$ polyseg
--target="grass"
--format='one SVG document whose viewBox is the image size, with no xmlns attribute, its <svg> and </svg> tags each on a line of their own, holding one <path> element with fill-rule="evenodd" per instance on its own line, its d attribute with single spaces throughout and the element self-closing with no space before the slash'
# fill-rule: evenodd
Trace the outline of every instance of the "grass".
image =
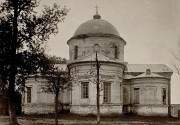
<svg viewBox="0 0 180 125">
<path fill-rule="evenodd" d="M 149 122 L 158 122 L 162 123 L 173 122 L 179 122 L 180 124 L 180 118 L 166 117 L 149 116 L 145 116 L 129 115 L 114 115 L 116 114 L 109 116 L 101 116 L 101 120 L 104 121 L 132 121 Z M 65 120 L 85 120 L 83 121 L 92 120 L 92 121 L 96 120 L 96 116 L 92 114 L 86 115 L 82 116 L 84 115 L 80 115 L 69 113 L 67 114 L 59 114 L 58 119 Z M 23 119 L 41 119 L 39 118 L 44 119 L 54 119 L 54 114 L 46 114 L 42 115 L 44 114 L 38 115 L 39 114 L 35 114 L 31 115 L 20 115 L 19 117 Z"/>
<path fill-rule="evenodd" d="M 114 114 L 110 116 L 101 116 L 101 118 L 102 124 L 100 125 L 113 125 L 113 123 L 117 122 L 121 123 L 122 121 L 122 124 L 127 123 L 127 125 L 133 124 L 144 124 L 142 125 L 149 124 L 164 124 L 168 123 L 179 124 L 180 122 L 180 118 L 164 117 L 152 117 L 144 116 L 126 115 L 116 115 Z M 67 114 L 59 114 L 58 119 L 60 120 L 59 123 L 64 123 L 59 125 L 95 125 L 96 121 L 96 116 L 92 114 L 87 115 L 85 116 L 69 113 Z M 27 115 L 19 115 L 18 118 L 20 125 L 54 125 L 54 114 L 40 114 L 42 115 L 36 114 L 29 115 L 25 114 Z M 0 117 L 0 125 L 8 125 L 8 117 Z M 104 124 L 103 123 L 104 121 Z"/>
</svg>

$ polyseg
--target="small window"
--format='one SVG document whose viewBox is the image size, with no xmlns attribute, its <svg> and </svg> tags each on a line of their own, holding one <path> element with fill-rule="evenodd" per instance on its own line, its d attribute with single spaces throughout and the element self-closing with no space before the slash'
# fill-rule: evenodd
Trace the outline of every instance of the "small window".
<svg viewBox="0 0 180 125">
<path fill-rule="evenodd" d="M 89 83 L 87 82 L 82 82 L 81 85 L 81 98 L 89 98 Z"/>
<path fill-rule="evenodd" d="M 162 103 L 165 104 L 166 104 L 166 88 L 162 88 Z"/>
<path fill-rule="evenodd" d="M 111 83 L 109 83 L 105 82 L 104 84 L 103 93 L 104 91 L 103 98 L 103 102 L 106 103 L 110 103 L 111 101 Z"/>
<path fill-rule="evenodd" d="M 27 103 L 31 103 L 31 87 L 27 87 Z"/>
<path fill-rule="evenodd" d="M 118 59 L 119 51 L 118 52 L 118 47 L 116 46 L 115 45 L 114 50 L 115 59 Z"/>
<path fill-rule="evenodd" d="M 139 104 L 139 88 L 134 88 L 134 104 Z"/>
<path fill-rule="evenodd" d="M 77 59 L 78 57 L 78 46 L 75 46 L 74 49 L 74 59 Z"/>
</svg>

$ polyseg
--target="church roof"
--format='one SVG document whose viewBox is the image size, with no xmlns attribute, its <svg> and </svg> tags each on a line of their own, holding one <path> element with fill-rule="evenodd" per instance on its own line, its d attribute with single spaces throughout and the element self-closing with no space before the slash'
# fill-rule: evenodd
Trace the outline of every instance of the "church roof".
<svg viewBox="0 0 180 125">
<path fill-rule="evenodd" d="M 172 72 L 170 73 L 174 72 L 168 67 L 164 64 L 127 64 L 126 71 L 127 72 L 145 72 L 147 68 L 148 69 L 149 69 L 153 72 Z"/>
<path fill-rule="evenodd" d="M 97 15 L 98 14 L 94 15 L 93 19 L 91 20 L 89 20 L 81 24 L 77 29 L 74 34 L 74 36 L 85 35 L 92 34 L 96 34 L 111 35 L 120 36 L 118 31 L 117 30 L 112 24 L 105 20 L 101 19 L 101 16 L 99 14 Z"/>
</svg>

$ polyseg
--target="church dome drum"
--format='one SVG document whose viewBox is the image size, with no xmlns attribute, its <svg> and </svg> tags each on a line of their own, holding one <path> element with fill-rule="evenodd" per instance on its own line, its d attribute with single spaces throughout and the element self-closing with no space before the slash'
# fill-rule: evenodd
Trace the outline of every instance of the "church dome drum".
<svg viewBox="0 0 180 125">
<path fill-rule="evenodd" d="M 117 60 L 119 62 L 124 62 L 124 47 L 126 44 L 126 43 L 123 38 L 120 37 L 119 33 L 115 27 L 112 24 L 105 20 L 101 19 L 101 16 L 97 13 L 92 17 L 94 18 L 83 23 L 79 26 L 75 32 L 73 37 L 67 41 L 68 46 L 69 44 L 70 56 L 70 60 L 73 61 L 77 59 L 80 59 L 90 55 L 94 53 L 94 47 L 97 43 L 99 46 L 99 53 L 111 59 Z"/>
</svg>

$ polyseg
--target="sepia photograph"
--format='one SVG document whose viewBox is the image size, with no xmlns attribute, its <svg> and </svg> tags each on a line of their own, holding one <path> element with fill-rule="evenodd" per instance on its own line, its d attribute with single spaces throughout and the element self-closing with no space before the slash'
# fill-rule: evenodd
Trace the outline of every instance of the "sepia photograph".
<svg viewBox="0 0 180 125">
<path fill-rule="evenodd" d="M 0 125 L 180 125 L 180 0 L 0 0 Z"/>
</svg>

